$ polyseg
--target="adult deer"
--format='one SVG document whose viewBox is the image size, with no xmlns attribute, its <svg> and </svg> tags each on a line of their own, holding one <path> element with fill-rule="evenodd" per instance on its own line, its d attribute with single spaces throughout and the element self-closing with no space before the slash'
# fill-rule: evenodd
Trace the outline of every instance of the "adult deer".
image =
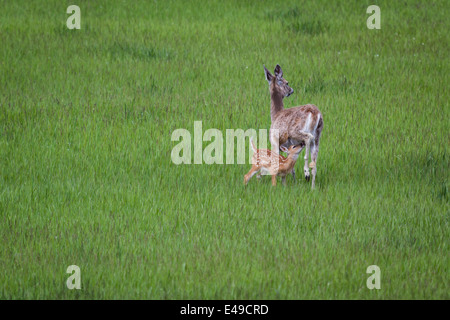
<svg viewBox="0 0 450 320">
<path fill-rule="evenodd" d="M 283 72 L 280 66 L 276 65 L 273 76 L 264 65 L 265 77 L 269 84 L 269 88 L 271 97 L 271 127 L 269 137 L 273 151 L 279 152 L 281 146 L 288 147 L 293 144 L 296 145 L 304 141 L 306 144 L 304 171 L 305 178 L 308 182 L 310 179 L 309 167 L 312 169 L 312 190 L 315 186 L 315 179 L 317 170 L 316 165 L 319 148 L 319 143 L 321 134 L 323 127 L 323 118 L 321 113 L 315 105 L 309 104 L 292 108 L 284 109 L 283 99 L 291 95 L 294 91 L 283 77 Z M 308 162 L 309 152 L 311 155 L 311 162 L 308 167 Z M 293 173 L 295 179 L 295 170 Z"/>
</svg>

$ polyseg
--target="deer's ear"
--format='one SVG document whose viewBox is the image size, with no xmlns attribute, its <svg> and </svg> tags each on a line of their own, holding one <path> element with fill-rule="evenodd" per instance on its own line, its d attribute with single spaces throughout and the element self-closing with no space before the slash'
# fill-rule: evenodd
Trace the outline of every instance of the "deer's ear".
<svg viewBox="0 0 450 320">
<path fill-rule="evenodd" d="M 264 68 L 265 76 L 266 80 L 270 83 L 272 81 L 273 77 L 273 76 L 263 64 Z"/>
<path fill-rule="evenodd" d="M 285 146 L 281 146 L 280 149 L 284 152 L 288 152 L 288 150 Z"/>
<path fill-rule="evenodd" d="M 280 66 L 280 65 L 277 64 L 276 68 L 275 66 L 274 74 L 277 78 L 281 79 L 283 76 L 283 72 Z"/>
</svg>

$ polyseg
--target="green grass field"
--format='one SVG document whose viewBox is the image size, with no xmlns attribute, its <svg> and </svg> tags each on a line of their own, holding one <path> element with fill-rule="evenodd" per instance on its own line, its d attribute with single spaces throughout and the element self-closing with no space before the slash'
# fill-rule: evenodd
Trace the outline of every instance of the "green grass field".
<svg viewBox="0 0 450 320">
<path fill-rule="evenodd" d="M 449 299 L 449 54 L 450 9 L 447 1 L 215 1 L 54 1 L 0 1 L 0 299 Z M 202 121 L 203 132 L 210 128 L 225 129 L 268 129 L 270 125 L 270 98 L 262 64 L 272 70 L 278 62 L 295 93 L 285 100 L 285 108 L 310 103 L 319 106 L 324 118 L 315 191 L 301 175 L 303 162 L 297 163 L 297 182 L 288 177 L 287 186 L 272 187 L 269 176 L 243 186 L 243 177 L 251 165 L 173 165 L 171 133 L 178 128 L 193 130 L 194 121 Z M 381 7 L 381 30 L 368 30 L 366 8 L 373 3 Z M 68 30 L 66 8 L 73 3 L 81 8 L 81 30 Z M 366 285 L 368 265 L 378 265 L 381 270 L 381 290 L 369 290 Z M 78 265 L 81 270 L 81 291 L 66 288 L 68 265 Z"/>
</svg>

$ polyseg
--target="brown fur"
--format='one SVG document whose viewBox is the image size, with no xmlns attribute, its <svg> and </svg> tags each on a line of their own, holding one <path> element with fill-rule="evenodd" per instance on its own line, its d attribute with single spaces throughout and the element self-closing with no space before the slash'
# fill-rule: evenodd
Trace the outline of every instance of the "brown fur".
<svg viewBox="0 0 450 320">
<path fill-rule="evenodd" d="M 288 109 L 284 109 L 283 99 L 293 93 L 293 89 L 289 87 L 288 83 L 283 77 L 283 73 L 280 66 L 277 65 L 273 75 L 264 67 L 266 79 L 269 83 L 269 88 L 271 96 L 271 128 L 270 141 L 272 145 L 272 150 L 278 151 L 281 145 L 289 146 L 290 143 L 298 143 L 304 141 L 306 145 L 304 173 L 307 180 L 309 180 L 309 169 L 311 166 L 313 175 L 312 184 L 312 189 L 315 186 L 316 164 L 321 133 L 323 128 L 323 117 L 320 111 L 315 105 L 309 104 Z M 309 167 L 307 164 L 309 151 L 311 154 L 311 163 Z M 278 136 L 275 132 L 278 131 Z"/>
<path fill-rule="evenodd" d="M 290 138 L 294 138 L 305 139 L 304 135 L 300 133 L 305 129 L 306 122 L 308 118 L 309 114 L 311 114 L 310 122 L 307 128 L 307 132 L 314 132 L 320 113 L 320 112 L 316 106 L 311 104 L 306 105 L 287 109 L 281 109 L 280 111 L 276 112 L 272 120 L 271 129 L 279 129 L 279 145 L 283 144 Z M 319 121 L 323 123 L 322 116 Z"/>
<path fill-rule="evenodd" d="M 276 177 L 280 175 L 283 179 L 283 183 L 285 184 L 285 178 L 287 174 L 291 173 L 294 167 L 298 157 L 298 155 L 302 150 L 305 144 L 299 145 L 293 145 L 286 149 L 283 147 L 284 151 L 289 152 L 289 156 L 285 157 L 277 153 L 270 150 L 264 149 L 258 149 L 254 146 L 253 142 L 251 142 L 254 153 L 252 159 L 252 166 L 248 173 L 244 177 L 244 184 L 248 183 L 252 176 L 258 173 L 264 168 L 272 177 L 272 185 L 276 186 Z"/>
</svg>

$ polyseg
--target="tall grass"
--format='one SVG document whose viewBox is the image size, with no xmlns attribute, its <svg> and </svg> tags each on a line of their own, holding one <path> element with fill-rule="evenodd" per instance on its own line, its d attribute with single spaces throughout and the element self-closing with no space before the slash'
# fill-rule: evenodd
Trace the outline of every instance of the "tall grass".
<svg viewBox="0 0 450 320">
<path fill-rule="evenodd" d="M 381 9 L 381 30 L 368 30 L 366 25 L 368 1 L 257 1 L 129 1 L 77 1 L 81 9 L 81 30 L 68 30 L 66 25 L 68 1 L 1 1 L 0 38 L 0 299 L 315 299 L 448 299 L 449 269 L 449 115 L 448 4 L 444 1 L 377 1 Z M 268 177 L 259 183 L 253 179 L 245 189 L 242 180 L 250 165 L 174 165 L 171 161 L 171 134 L 177 127 L 192 130 L 194 121 L 201 120 L 204 129 L 270 128 L 270 99 L 262 65 L 272 68 L 279 62 L 295 93 L 285 100 L 285 108 L 314 102 L 324 114 L 324 127 L 317 166 L 316 191 L 301 176 L 295 183 L 288 177 L 288 186 L 273 188 Z M 82 291 L 66 289 L 66 268 L 73 263 L 81 268 Z M 368 290 L 366 268 L 375 264 L 381 268 L 381 290 Z"/>
</svg>

